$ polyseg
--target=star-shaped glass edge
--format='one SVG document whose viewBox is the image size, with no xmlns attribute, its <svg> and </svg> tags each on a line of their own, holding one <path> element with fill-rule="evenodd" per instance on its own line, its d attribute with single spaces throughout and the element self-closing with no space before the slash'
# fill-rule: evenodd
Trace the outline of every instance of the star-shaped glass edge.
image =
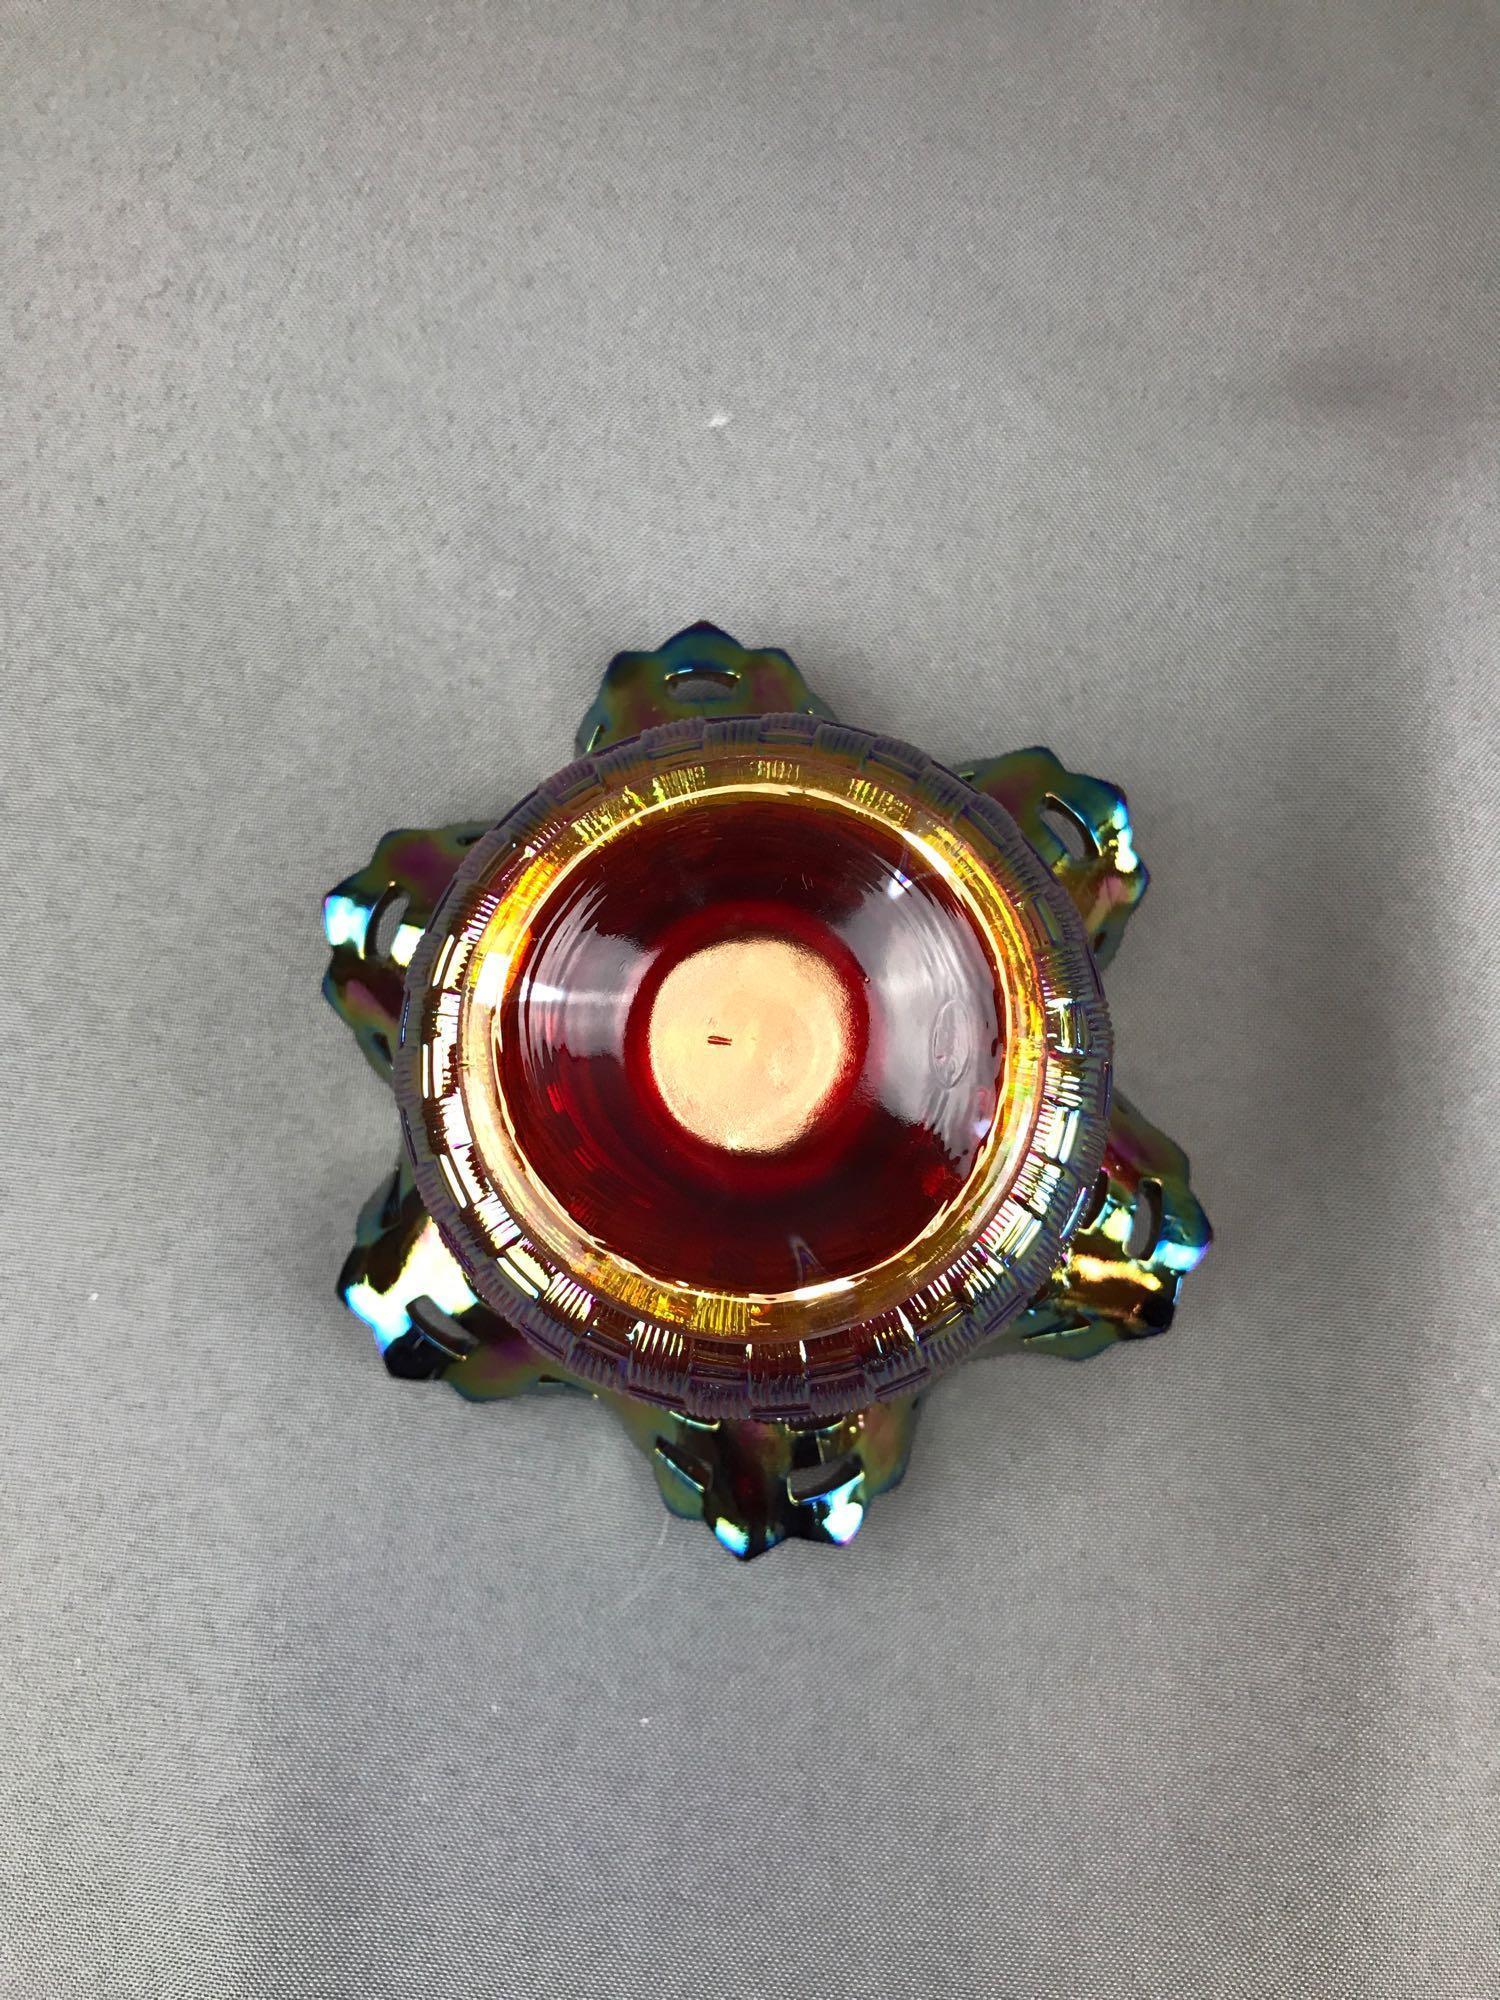
<svg viewBox="0 0 1500 2000">
<path fill-rule="evenodd" d="M 807 1427 L 737 1418 L 706 1421 L 585 1382 L 543 1354 L 475 1295 L 425 1209 L 404 1155 L 362 1210 L 336 1289 L 346 1306 L 370 1328 L 391 1374 L 407 1379 L 443 1378 L 468 1399 L 483 1401 L 544 1389 L 573 1389 L 611 1407 L 651 1465 L 664 1502 L 679 1517 L 703 1520 L 730 1553 L 747 1559 L 790 1537 L 843 1544 L 857 1532 L 873 1499 L 900 1481 L 909 1460 L 920 1392 Z M 1118 1341 L 1155 1335 L 1171 1324 L 1182 1280 L 1206 1254 L 1212 1230 L 1190 1187 L 1187 1155 L 1115 1088 L 1102 1171 L 1061 1263 L 1032 1305 L 978 1352 L 1006 1347 L 1086 1360 Z M 370 861 L 323 897 L 324 928 L 331 954 L 323 991 L 387 1085 L 400 1024 L 406 968 L 465 852 L 493 823 L 483 820 L 430 829 L 396 829 L 381 838 Z M 1076 905 L 1099 967 L 1109 964 L 1147 885 L 1123 792 L 1101 779 L 1070 771 L 1046 748 L 1033 747 L 957 768 L 959 777 L 1001 803 Z M 586 755 L 661 724 L 684 719 L 801 713 L 833 719 L 785 651 L 747 649 L 714 625 L 698 622 L 655 651 L 616 654 L 579 729 L 575 748 Z"/>
</svg>

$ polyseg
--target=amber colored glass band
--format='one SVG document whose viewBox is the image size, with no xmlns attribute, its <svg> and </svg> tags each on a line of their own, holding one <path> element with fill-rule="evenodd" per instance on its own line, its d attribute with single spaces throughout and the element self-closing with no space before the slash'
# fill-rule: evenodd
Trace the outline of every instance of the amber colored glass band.
<svg viewBox="0 0 1500 2000">
<path fill-rule="evenodd" d="M 417 1175 L 434 1217 L 480 1293 L 550 1351 L 594 1378 L 691 1409 L 818 1413 L 905 1390 L 1024 1306 L 1048 1276 L 1099 1167 L 1108 1105 L 1110 1030 L 1095 971 L 1074 909 L 1003 811 L 914 749 L 808 716 L 659 728 L 561 772 L 473 848 L 411 965 L 398 1087 Z M 1004 1063 L 996 1115 L 967 1180 L 918 1235 L 892 1255 L 854 1274 L 773 1294 L 713 1291 L 638 1268 L 582 1229 L 525 1158 L 495 1072 L 504 1001 L 538 917 L 574 866 L 651 817 L 711 810 L 715 801 L 759 794 L 797 800 L 891 830 L 953 890 L 992 961 L 1004 1020 Z"/>
</svg>

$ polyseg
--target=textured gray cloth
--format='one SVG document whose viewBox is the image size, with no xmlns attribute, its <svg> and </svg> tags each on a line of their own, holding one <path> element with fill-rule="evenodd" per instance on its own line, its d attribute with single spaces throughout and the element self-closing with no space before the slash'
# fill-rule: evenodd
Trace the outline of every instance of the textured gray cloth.
<svg viewBox="0 0 1500 2000">
<path fill-rule="evenodd" d="M 1490 1999 L 1500 1991 L 1495 981 L 1500 16 L 1487 5 L 824 5 L 11 0 L 4 23 L 3 729 L 8 910 L 0 1739 L 0 1994 L 457 2000 L 1089 2000 L 1142 1995 Z M 393 1109 L 320 999 L 319 897 L 389 825 L 497 813 L 564 757 L 607 655 L 702 617 L 793 653 L 838 713 L 952 757 L 1039 741 L 1127 786 L 1155 884 L 1111 977 L 1124 1087 L 1188 1147 L 1219 1238 L 1170 1336 L 1081 1366 L 1030 1358 L 976 1364 L 932 1395 L 911 1474 L 846 1552 L 792 1545 L 746 1568 L 660 1508 L 646 1469 L 599 1411 L 567 1400 L 472 1409 L 443 1389 L 394 1385 L 330 1292 L 357 1206 L 394 1157 Z"/>
</svg>

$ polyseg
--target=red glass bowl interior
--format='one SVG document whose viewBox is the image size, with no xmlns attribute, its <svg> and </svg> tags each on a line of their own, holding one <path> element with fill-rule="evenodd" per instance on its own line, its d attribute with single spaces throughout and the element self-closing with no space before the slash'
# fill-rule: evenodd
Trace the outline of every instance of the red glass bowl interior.
<svg viewBox="0 0 1500 2000">
<path fill-rule="evenodd" d="M 738 798 L 731 793 L 640 822 L 580 859 L 536 915 L 496 1018 L 494 1083 L 521 1155 L 575 1223 L 611 1255 L 671 1283 L 728 1292 L 775 1294 L 850 1276 L 895 1255 L 918 1238 L 963 1187 L 993 1126 L 1002 1085 L 1004 1009 L 995 968 L 966 907 L 942 875 L 891 827 L 799 798 Z"/>
</svg>

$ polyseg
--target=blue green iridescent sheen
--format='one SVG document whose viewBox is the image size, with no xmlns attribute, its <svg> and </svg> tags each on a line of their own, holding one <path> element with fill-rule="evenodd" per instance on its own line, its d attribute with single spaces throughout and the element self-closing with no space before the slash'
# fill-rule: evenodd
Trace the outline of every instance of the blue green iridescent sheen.
<svg viewBox="0 0 1500 2000">
<path fill-rule="evenodd" d="M 598 696 L 583 718 L 575 739 L 576 752 L 582 757 L 669 721 L 798 713 L 834 720 L 832 711 L 813 693 L 789 655 L 778 649 L 748 651 L 716 626 L 700 621 L 673 636 L 655 652 L 620 652 L 609 662 Z"/>
<path fill-rule="evenodd" d="M 789 1537 L 844 1544 L 860 1529 L 873 1499 L 899 1482 L 907 1467 L 920 1396 L 901 1395 L 825 1423 L 803 1426 L 738 1418 L 704 1421 L 582 1380 L 543 1354 L 477 1298 L 427 1213 L 405 1157 L 363 1208 L 337 1288 L 345 1304 L 369 1327 L 392 1375 L 420 1380 L 441 1376 L 471 1401 L 508 1398 L 543 1389 L 570 1389 L 609 1406 L 652 1466 L 662 1498 L 674 1515 L 703 1521 L 729 1552 L 747 1560 Z M 1120 1340 L 1155 1335 L 1171 1324 L 1181 1283 L 1210 1245 L 1210 1225 L 1190 1186 L 1186 1154 L 1115 1090 L 1102 1171 L 1082 1204 L 1062 1261 L 1044 1291 L 981 1352 L 1005 1346 L 1086 1359 Z M 332 952 L 323 990 L 377 1072 L 389 1081 L 401 1015 L 406 967 L 452 876 L 488 821 L 388 833 L 367 864 L 324 897 L 324 928 Z M 1123 793 L 1103 780 L 1068 771 L 1047 749 L 1031 748 L 959 768 L 960 777 L 1004 806 L 1079 911 L 1097 963 L 1111 960 L 1147 884 Z M 578 750 L 589 752 L 666 722 L 692 718 L 791 713 L 831 716 L 784 651 L 749 651 L 717 628 L 700 622 L 652 652 L 617 654 L 579 731 Z"/>
</svg>

